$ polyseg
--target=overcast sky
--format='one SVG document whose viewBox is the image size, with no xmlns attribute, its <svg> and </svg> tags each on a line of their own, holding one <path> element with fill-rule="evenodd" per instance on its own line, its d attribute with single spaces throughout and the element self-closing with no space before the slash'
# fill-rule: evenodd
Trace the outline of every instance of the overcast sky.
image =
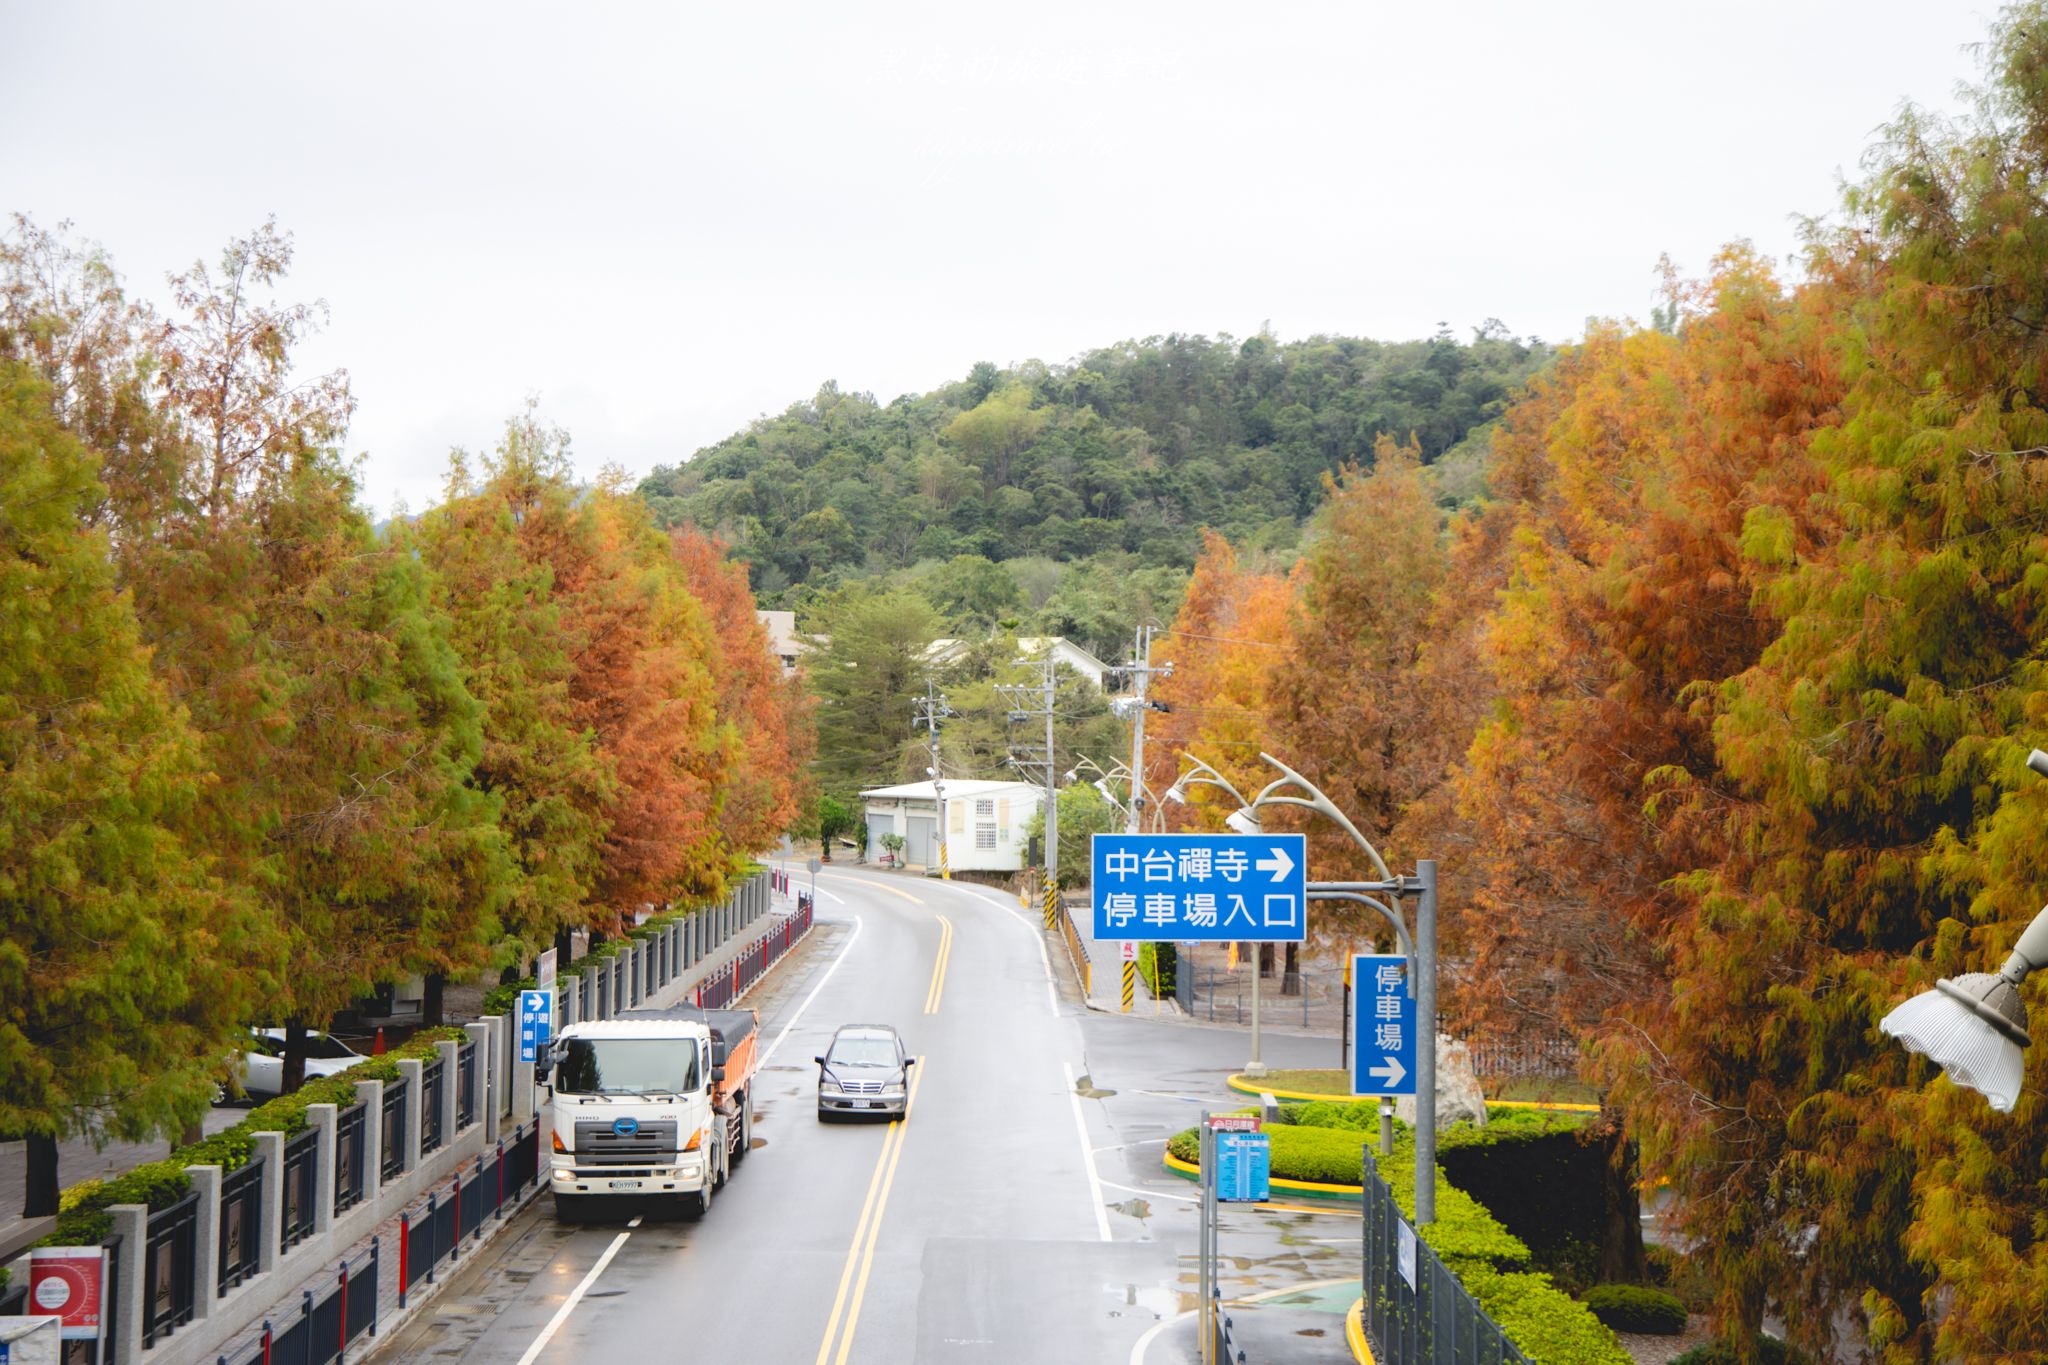
<svg viewBox="0 0 2048 1365">
<path fill-rule="evenodd" d="M 434 502 L 450 445 L 486 446 L 529 394 L 573 433 L 582 469 L 671 463 L 832 380 L 885 399 L 961 376 L 974 361 L 1065 360 L 1092 346 L 1172 331 L 1412 337 L 1498 318 L 1519 335 L 1576 336 L 1589 315 L 1647 317 L 1660 252 L 1696 271 L 1719 243 L 1741 236 L 1782 257 L 1797 247 L 1797 215 L 1830 211 L 1876 129 L 1907 99 L 1946 111 L 1995 10 L 1969 0 L 1779 0 L 1775 3 L 1357 0 L 1347 4 L 819 5 L 103 4 L 0 1 L 0 208 L 75 224 L 108 249 L 135 292 L 164 301 L 163 277 L 274 213 L 297 237 L 288 297 L 326 299 L 332 320 L 306 360 L 350 370 L 360 407 L 350 435 L 374 509 Z"/>
</svg>

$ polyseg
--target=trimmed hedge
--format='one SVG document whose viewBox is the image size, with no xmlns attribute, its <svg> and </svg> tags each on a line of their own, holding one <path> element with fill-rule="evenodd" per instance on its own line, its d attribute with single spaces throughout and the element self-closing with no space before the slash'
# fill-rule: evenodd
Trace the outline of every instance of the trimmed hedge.
<svg viewBox="0 0 2048 1365">
<path fill-rule="evenodd" d="M 623 936 L 610 938 L 573 962 L 557 965 L 557 980 L 577 976 L 616 956 L 624 939 L 644 941 L 653 937 L 664 928 L 710 908 L 709 904 L 688 907 L 679 907 L 659 912 L 627 930 Z M 519 991 L 537 988 L 537 979 L 529 974 L 517 981 L 492 987 L 483 995 L 483 1014 L 506 1014 L 514 1010 Z M 765 869 L 760 863 L 747 863 L 739 869 L 741 882 Z"/>
<path fill-rule="evenodd" d="M 1679 1335 L 1685 1330 L 1689 1316 L 1686 1307 L 1677 1297 L 1662 1290 L 1644 1286 L 1602 1283 L 1587 1291 L 1581 1300 L 1601 1321 L 1614 1330 L 1663 1335 Z"/>
<path fill-rule="evenodd" d="M 57 1227 L 37 1245 L 96 1245 L 112 1232 L 112 1218 L 104 1210 L 116 1204 L 144 1204 L 154 1213 L 173 1206 L 191 1190 L 186 1166 L 218 1164 L 227 1172 L 242 1167 L 253 1154 L 257 1132 L 280 1132 L 290 1137 L 307 1127 L 306 1108 L 313 1103 L 334 1103 L 343 1108 L 355 1104 L 355 1082 L 365 1080 L 398 1081 L 400 1059 L 432 1060 L 440 1041 L 465 1041 L 468 1035 L 460 1027 L 444 1026 L 420 1031 L 404 1045 L 380 1057 L 366 1059 L 339 1074 L 309 1079 L 297 1092 L 262 1103 L 233 1126 L 193 1144 L 174 1149 L 167 1158 L 137 1166 L 121 1176 L 80 1182 L 61 1191 Z"/>
<path fill-rule="evenodd" d="M 1452 1267 L 1468 1292 L 1520 1350 L 1538 1365 L 1633 1365 L 1633 1358 L 1614 1336 L 1613 1331 L 1585 1306 L 1556 1288 L 1548 1275 L 1538 1272 L 1500 1272 L 1484 1266 Z"/>
<path fill-rule="evenodd" d="M 1759 1365 L 1811 1365 L 1810 1357 L 1784 1341 L 1759 1333 L 1754 1342 L 1755 1359 Z M 1671 1365 L 1740 1365 L 1736 1349 L 1732 1343 L 1716 1340 L 1692 1348 L 1672 1360 Z"/>
</svg>

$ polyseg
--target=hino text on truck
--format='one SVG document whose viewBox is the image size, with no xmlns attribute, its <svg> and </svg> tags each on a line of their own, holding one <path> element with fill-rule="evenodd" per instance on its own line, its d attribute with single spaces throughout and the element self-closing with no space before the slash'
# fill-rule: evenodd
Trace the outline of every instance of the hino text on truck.
<svg viewBox="0 0 2048 1365">
<path fill-rule="evenodd" d="M 749 1150 L 753 1120 L 751 1080 L 756 1063 L 758 1012 L 751 1009 L 711 1010 L 679 1007 L 632 1010 L 614 1019 L 569 1025 L 549 1050 L 553 1093 L 550 1180 L 557 1217 L 566 1220 L 597 1212 L 608 1203 L 674 1197 L 699 1216 L 709 1211 L 715 1193 Z"/>
</svg>

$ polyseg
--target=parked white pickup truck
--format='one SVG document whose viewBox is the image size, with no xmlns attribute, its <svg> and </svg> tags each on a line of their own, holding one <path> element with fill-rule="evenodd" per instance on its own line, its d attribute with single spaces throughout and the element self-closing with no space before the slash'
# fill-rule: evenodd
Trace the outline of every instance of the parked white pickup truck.
<svg viewBox="0 0 2048 1365">
<path fill-rule="evenodd" d="M 572 1025 L 550 1046 L 550 1081 L 553 1091 L 550 1178 L 557 1218 L 569 1221 L 595 1212 L 604 1204 L 624 1205 L 649 1198 L 675 1198 L 701 1216 L 751 1143 L 753 1117 L 751 1095 L 758 1017 L 754 1011 L 682 1008 L 633 1010 L 615 1019 Z"/>
</svg>

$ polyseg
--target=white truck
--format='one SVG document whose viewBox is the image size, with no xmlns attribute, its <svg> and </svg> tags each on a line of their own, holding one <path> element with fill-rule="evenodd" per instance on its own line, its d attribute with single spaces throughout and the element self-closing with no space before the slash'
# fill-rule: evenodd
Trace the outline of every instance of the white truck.
<svg viewBox="0 0 2048 1365">
<path fill-rule="evenodd" d="M 614 1019 L 569 1025 L 549 1048 L 549 1082 L 552 1088 L 550 1182 L 557 1218 L 568 1221 L 647 1199 L 675 1198 L 700 1217 L 709 1211 L 716 1191 L 745 1156 L 753 1134 L 752 1082 L 759 1020 L 754 1010 L 676 1008 L 634 1010 Z"/>
</svg>

